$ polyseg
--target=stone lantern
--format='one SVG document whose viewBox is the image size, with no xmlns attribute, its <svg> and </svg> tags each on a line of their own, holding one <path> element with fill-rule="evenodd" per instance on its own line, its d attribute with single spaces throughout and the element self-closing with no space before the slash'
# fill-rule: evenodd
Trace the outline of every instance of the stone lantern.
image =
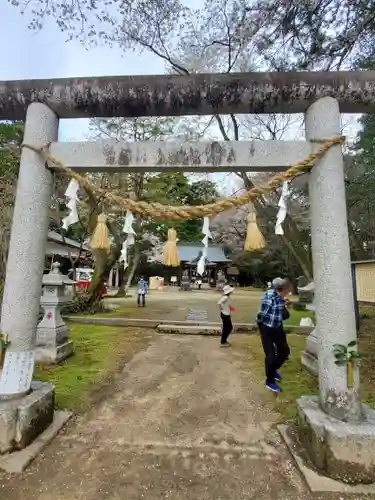
<svg viewBox="0 0 375 500">
<path fill-rule="evenodd" d="M 318 349 L 316 333 L 315 327 L 308 336 L 306 340 L 305 350 L 301 353 L 301 362 L 304 367 L 313 375 L 318 376 Z M 315 311 L 314 297 L 315 287 L 314 282 L 313 282 L 304 287 L 298 288 L 299 293 L 304 292 L 306 299 L 308 303 L 305 302 L 306 306 L 306 310 Z"/>
<path fill-rule="evenodd" d="M 60 273 L 59 269 L 60 264 L 56 262 L 52 264 L 52 270 L 47 274 L 43 276 L 43 290 L 40 304 L 44 310 L 44 316 L 37 328 L 36 351 L 35 350 L 36 361 L 47 364 L 54 364 L 58 363 L 69 356 L 73 353 L 73 343 L 68 339 L 69 333 L 69 328 L 64 322 L 61 316 L 61 308 L 72 302 L 70 297 L 65 294 L 65 288 L 67 284 L 72 284 L 76 283 Z"/>
</svg>

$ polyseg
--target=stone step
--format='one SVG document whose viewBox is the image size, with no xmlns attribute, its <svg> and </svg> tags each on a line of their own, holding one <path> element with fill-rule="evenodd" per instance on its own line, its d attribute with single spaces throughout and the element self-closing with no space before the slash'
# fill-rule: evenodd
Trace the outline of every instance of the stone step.
<svg viewBox="0 0 375 500">
<path fill-rule="evenodd" d="M 183 324 L 161 324 L 157 326 L 157 331 L 161 333 L 175 333 L 195 335 L 212 335 L 216 336 L 221 334 L 221 327 L 214 325 L 199 325 L 189 324 L 191 325 Z"/>
</svg>

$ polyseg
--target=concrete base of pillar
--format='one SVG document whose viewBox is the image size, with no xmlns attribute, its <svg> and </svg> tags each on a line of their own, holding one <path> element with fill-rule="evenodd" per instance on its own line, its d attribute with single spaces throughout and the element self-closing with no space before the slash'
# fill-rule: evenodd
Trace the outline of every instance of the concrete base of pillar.
<svg viewBox="0 0 375 500">
<path fill-rule="evenodd" d="M 33 381 L 31 387 L 31 392 L 27 395 L 18 399 L 6 400 L 0 400 L 0 455 L 25 448 L 47 429 L 53 420 L 54 415 L 55 389 L 52 384 L 45 382 Z"/>
<path fill-rule="evenodd" d="M 49 427 L 41 434 L 28 446 L 24 449 L 3 455 L 0 455 L 0 470 L 4 470 L 7 474 L 21 474 L 28 466 L 43 450 L 58 434 L 72 416 L 72 413 L 67 411 L 55 411 L 53 421 Z"/>
<path fill-rule="evenodd" d="M 37 363 L 44 364 L 57 364 L 63 360 L 69 357 L 73 354 L 74 350 L 74 345 L 72 341 L 68 341 L 64 343 L 56 346 L 50 347 L 45 346 L 44 348 L 40 346 L 36 348 L 35 353 L 35 359 Z"/>
<path fill-rule="evenodd" d="M 313 376 L 318 376 L 318 358 L 317 351 L 318 353 L 316 333 L 315 328 L 308 336 L 306 340 L 306 346 L 304 350 L 301 355 L 301 363 Z"/>
<path fill-rule="evenodd" d="M 356 424 L 350 424 L 335 419 L 329 416 L 320 409 L 319 398 L 312 396 L 304 396 L 297 400 L 298 412 L 298 420 L 297 429 L 300 440 L 314 466 L 329 477 L 347 484 L 370 484 L 375 482 L 375 412 L 364 405 L 363 409 L 365 417 L 362 423 Z"/>
<path fill-rule="evenodd" d="M 318 361 L 316 356 L 315 356 L 306 350 L 301 353 L 301 363 L 308 372 L 314 376 L 318 376 Z"/>
</svg>

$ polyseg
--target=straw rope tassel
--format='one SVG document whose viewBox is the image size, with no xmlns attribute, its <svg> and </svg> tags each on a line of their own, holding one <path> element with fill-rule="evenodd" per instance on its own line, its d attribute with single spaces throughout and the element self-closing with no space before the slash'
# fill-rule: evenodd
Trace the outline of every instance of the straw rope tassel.
<svg viewBox="0 0 375 500">
<path fill-rule="evenodd" d="M 168 231 L 168 237 L 164 247 L 163 257 L 163 261 L 165 266 L 174 267 L 178 267 L 180 264 L 180 260 L 177 247 L 177 234 L 174 228 L 170 228 Z"/>
<path fill-rule="evenodd" d="M 247 231 L 244 249 L 249 252 L 261 249 L 265 247 L 265 240 L 257 224 L 255 211 L 251 211 L 247 217 Z"/>
<path fill-rule="evenodd" d="M 103 213 L 98 216 L 97 225 L 94 231 L 92 236 L 90 245 L 92 250 L 104 250 L 109 251 L 110 249 L 109 234 L 106 222 L 108 217 Z"/>
</svg>

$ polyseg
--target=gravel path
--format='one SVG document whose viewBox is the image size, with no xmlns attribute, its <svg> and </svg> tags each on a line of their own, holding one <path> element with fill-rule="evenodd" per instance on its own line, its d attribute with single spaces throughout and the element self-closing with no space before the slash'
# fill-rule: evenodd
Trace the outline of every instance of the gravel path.
<svg viewBox="0 0 375 500">
<path fill-rule="evenodd" d="M 209 337 L 157 335 L 149 347 L 135 355 L 127 365 L 120 378 L 114 395 L 87 415 L 69 426 L 34 463 L 22 478 L 0 478 L 0 498 L 16 500 L 151 500 L 167 499 L 180 500 L 314 500 L 343 500 L 343 495 L 316 496 L 309 494 L 274 426 L 278 417 L 266 403 L 268 396 L 246 370 L 246 363 L 241 350 L 236 350 L 236 337 L 232 348 L 224 350 L 218 347 L 218 339 Z"/>
</svg>

